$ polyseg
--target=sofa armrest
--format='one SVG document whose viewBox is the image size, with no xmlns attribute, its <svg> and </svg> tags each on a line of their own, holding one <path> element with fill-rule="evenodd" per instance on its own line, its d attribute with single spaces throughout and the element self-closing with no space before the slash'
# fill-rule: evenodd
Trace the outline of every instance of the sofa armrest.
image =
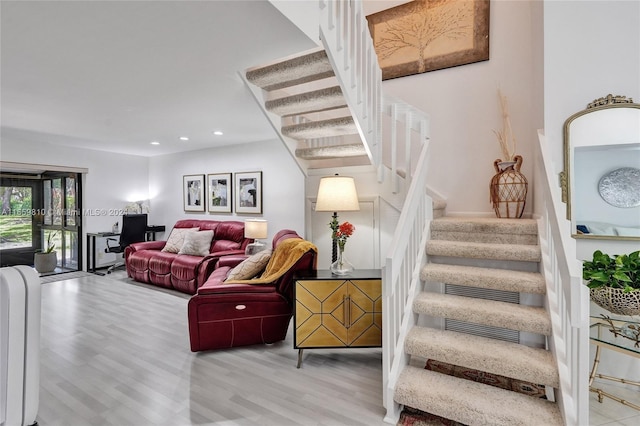
<svg viewBox="0 0 640 426">
<path fill-rule="evenodd" d="M 199 296 L 227 294 L 247 294 L 270 293 L 275 293 L 275 286 L 271 285 L 261 285 L 239 284 L 226 284 L 217 280 L 214 282 L 209 282 L 202 286 L 198 291 Z"/>
<path fill-rule="evenodd" d="M 218 266 L 216 267 L 221 267 L 226 266 L 232 268 L 233 268 L 241 263 L 246 259 L 248 258 L 248 256 L 243 254 L 239 255 L 229 255 L 221 257 L 218 262 Z"/>
<path fill-rule="evenodd" d="M 144 250 L 162 250 L 167 242 L 165 241 L 148 241 L 144 242 L 133 243 L 126 248 L 131 248 L 130 252 L 132 253 L 137 251 Z"/>
<path fill-rule="evenodd" d="M 225 258 L 228 256 L 233 256 L 244 255 L 244 250 L 229 250 L 216 252 L 205 256 L 198 266 L 197 273 L 196 284 L 199 288 L 209 277 L 212 273 L 218 266 L 220 260 Z"/>
</svg>

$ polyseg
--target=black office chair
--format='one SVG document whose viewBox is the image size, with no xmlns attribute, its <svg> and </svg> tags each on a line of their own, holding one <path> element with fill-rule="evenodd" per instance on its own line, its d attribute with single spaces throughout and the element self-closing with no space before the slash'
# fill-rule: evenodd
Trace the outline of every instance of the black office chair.
<svg viewBox="0 0 640 426">
<path fill-rule="evenodd" d="M 147 226 L 147 214 L 128 214 L 122 216 L 122 229 L 119 240 L 114 238 L 107 238 L 106 242 L 107 244 L 106 253 L 124 253 L 126 247 L 133 243 L 145 241 Z M 108 268 L 106 273 L 110 273 L 118 267 L 125 265 L 124 261 L 122 262 L 118 262 Z M 118 242 L 118 245 L 110 246 L 109 241 Z"/>
</svg>

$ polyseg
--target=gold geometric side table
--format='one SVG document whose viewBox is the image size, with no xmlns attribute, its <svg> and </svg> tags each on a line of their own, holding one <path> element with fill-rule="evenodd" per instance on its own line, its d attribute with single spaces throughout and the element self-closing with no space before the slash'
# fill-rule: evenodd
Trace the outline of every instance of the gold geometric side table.
<svg viewBox="0 0 640 426">
<path fill-rule="evenodd" d="M 596 387 L 593 384 L 595 377 L 603 379 L 636 386 L 640 386 L 640 382 L 633 381 L 626 379 L 596 373 L 600 362 L 601 349 L 605 348 L 611 350 L 636 358 L 640 358 L 640 322 L 632 321 L 626 321 L 604 317 L 591 317 L 590 334 L 590 342 L 596 346 L 596 350 L 594 362 L 589 379 L 589 388 L 591 392 L 597 393 L 599 402 L 602 403 L 604 397 L 612 399 L 624 405 L 640 410 L 640 405 L 630 402 Z"/>
<path fill-rule="evenodd" d="M 298 350 L 298 369 L 302 364 L 303 349 L 324 348 L 382 347 L 382 297 L 381 270 L 373 270 L 356 270 L 345 276 L 332 275 L 329 270 L 320 270 L 295 277 L 294 296 L 294 348 Z"/>
</svg>

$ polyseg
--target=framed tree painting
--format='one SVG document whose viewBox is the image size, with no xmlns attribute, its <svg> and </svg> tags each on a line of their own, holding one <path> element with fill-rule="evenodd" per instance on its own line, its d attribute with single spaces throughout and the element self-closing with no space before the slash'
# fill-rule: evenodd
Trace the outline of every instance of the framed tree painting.
<svg viewBox="0 0 640 426">
<path fill-rule="evenodd" d="M 262 172 L 245 172 L 243 173 L 235 173 L 235 180 L 234 184 L 235 192 L 234 196 L 235 204 L 235 211 L 240 214 L 245 213 L 253 213 L 262 214 Z"/>
<path fill-rule="evenodd" d="M 208 174 L 207 179 L 207 189 L 208 211 L 211 213 L 231 213 L 232 209 L 232 196 L 231 187 L 232 189 L 231 173 L 224 173 L 220 174 Z"/>
<path fill-rule="evenodd" d="M 416 0 L 366 16 L 384 80 L 473 63 L 489 59 L 489 0 Z"/>
<path fill-rule="evenodd" d="M 184 211 L 199 212 L 205 212 L 205 184 L 204 175 L 185 175 L 183 178 L 183 205 Z"/>
</svg>

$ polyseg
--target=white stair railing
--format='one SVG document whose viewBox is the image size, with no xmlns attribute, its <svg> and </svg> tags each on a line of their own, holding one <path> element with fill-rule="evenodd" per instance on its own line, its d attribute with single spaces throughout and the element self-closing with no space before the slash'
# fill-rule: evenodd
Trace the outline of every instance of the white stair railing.
<svg viewBox="0 0 640 426">
<path fill-rule="evenodd" d="M 549 149 L 544 135 L 539 131 L 539 143 L 534 174 L 536 178 L 534 186 L 542 205 L 542 216 L 539 220 L 539 235 L 542 254 L 541 271 L 547 284 L 547 304 L 552 323 L 552 336 L 549 342 L 550 348 L 557 362 L 560 376 L 560 387 L 556 397 L 567 426 L 589 425 L 589 297 L 587 288 L 581 281 L 581 263 L 577 260 L 575 240 L 571 238 L 571 229 L 569 221 L 565 220 L 564 209 L 557 177 L 554 173 Z"/>
<path fill-rule="evenodd" d="M 422 148 L 414 169 L 408 160 L 405 182 L 409 183 L 399 220 L 384 263 L 383 284 L 383 403 L 387 411 L 385 421 L 391 423 L 397 423 L 401 408 L 394 400 L 394 389 L 398 378 L 404 367 L 409 364 L 409 357 L 404 350 L 404 343 L 408 332 L 416 324 L 417 318 L 412 309 L 413 301 L 421 290 L 420 272 L 426 262 L 426 247 L 430 234 L 430 224 L 433 217 L 432 199 L 427 195 L 427 163 L 429 148 L 427 119 L 418 120 Z M 399 104 L 394 104 L 390 107 L 393 117 L 398 118 Z M 413 123 L 407 120 L 405 130 L 408 134 Z M 408 120 L 412 117 L 411 109 L 403 113 Z M 390 139 L 396 140 L 395 132 Z M 406 103 L 402 108 L 407 109 Z"/>
<path fill-rule="evenodd" d="M 382 73 L 379 66 L 372 39 L 369 33 L 367 21 L 362 8 L 362 0 L 320 0 L 320 22 L 319 26 L 320 38 L 336 76 L 371 163 L 379 167 L 382 153 L 380 111 L 382 103 Z"/>
</svg>

